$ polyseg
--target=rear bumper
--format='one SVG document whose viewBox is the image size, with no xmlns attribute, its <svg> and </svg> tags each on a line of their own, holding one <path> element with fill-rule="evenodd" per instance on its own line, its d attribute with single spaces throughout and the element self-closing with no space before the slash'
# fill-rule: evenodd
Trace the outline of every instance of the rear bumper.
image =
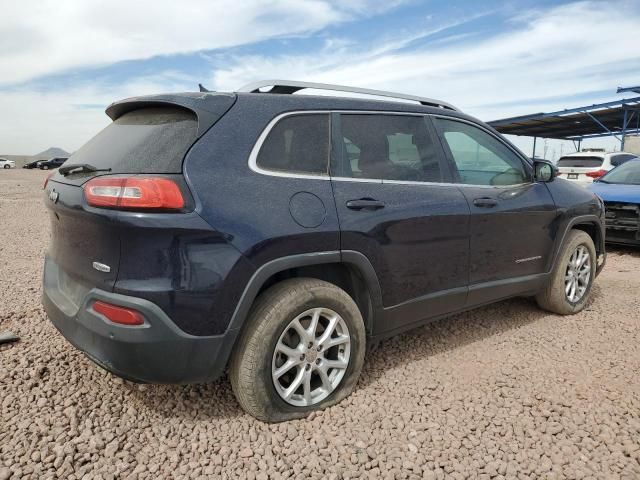
<svg viewBox="0 0 640 480">
<path fill-rule="evenodd" d="M 125 379 L 147 383 L 196 383 L 214 380 L 223 373 L 238 331 L 230 330 L 223 335 L 202 337 L 187 334 L 178 328 L 157 305 L 144 299 L 112 293 L 97 289 L 84 290 L 80 287 L 69 290 L 69 279 L 60 280 L 64 275 L 50 258 L 45 263 L 43 298 L 43 305 L 51 321 L 67 340 L 96 363 L 107 370 Z M 145 317 L 145 324 L 140 326 L 124 326 L 113 323 L 93 310 L 92 305 L 98 300 L 138 310 Z"/>
</svg>

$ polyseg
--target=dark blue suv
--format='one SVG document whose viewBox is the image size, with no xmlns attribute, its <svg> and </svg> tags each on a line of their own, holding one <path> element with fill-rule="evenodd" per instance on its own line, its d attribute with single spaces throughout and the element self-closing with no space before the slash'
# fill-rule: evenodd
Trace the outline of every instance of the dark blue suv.
<svg viewBox="0 0 640 480">
<path fill-rule="evenodd" d="M 593 194 L 558 178 L 551 163 L 532 161 L 488 126 L 441 101 L 385 92 L 299 82 L 271 81 L 252 85 L 233 93 L 202 92 L 130 98 L 110 105 L 106 111 L 113 122 L 85 145 L 48 179 L 45 199 L 51 215 L 52 239 L 45 261 L 43 303 L 52 322 L 68 340 L 99 365 L 129 380 L 158 383 L 210 382 L 227 370 L 238 401 L 247 412 L 265 421 L 289 420 L 338 402 L 353 390 L 364 362 L 366 344 L 441 317 L 514 296 L 535 296 L 541 308 L 567 315 L 584 309 L 594 280 L 605 261 L 603 203 Z M 307 87 L 392 97 L 397 101 L 292 94 Z"/>
</svg>

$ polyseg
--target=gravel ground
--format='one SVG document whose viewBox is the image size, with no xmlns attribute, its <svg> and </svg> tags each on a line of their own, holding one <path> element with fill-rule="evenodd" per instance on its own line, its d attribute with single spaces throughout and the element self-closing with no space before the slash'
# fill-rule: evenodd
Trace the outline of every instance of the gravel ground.
<svg viewBox="0 0 640 480">
<path fill-rule="evenodd" d="M 71 346 L 50 326 L 40 305 L 41 264 L 49 233 L 40 187 L 46 174 L 38 171 L 0 171 L 0 330 L 11 329 L 23 337 L 19 343 L 0 347 L 0 478 L 255 478 L 484 478 L 609 478 L 640 479 L 640 250 L 612 249 L 605 271 L 597 280 L 591 305 L 581 314 L 564 318 L 539 311 L 530 300 L 516 299 L 443 320 L 388 341 L 369 353 L 357 392 L 340 404 L 305 420 L 273 425 L 262 424 L 240 411 L 226 378 L 212 384 L 189 386 L 141 386 L 120 380 L 95 366 Z"/>
</svg>

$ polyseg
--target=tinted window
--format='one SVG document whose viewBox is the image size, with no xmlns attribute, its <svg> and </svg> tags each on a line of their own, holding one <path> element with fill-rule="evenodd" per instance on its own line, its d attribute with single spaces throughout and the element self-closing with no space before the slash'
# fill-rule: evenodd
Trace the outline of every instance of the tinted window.
<svg viewBox="0 0 640 480">
<path fill-rule="evenodd" d="M 600 181 L 606 183 L 614 183 L 627 184 L 640 185 L 640 159 L 638 160 L 628 161 L 619 167 L 612 170 L 601 178 Z"/>
<path fill-rule="evenodd" d="M 603 162 L 603 157 L 593 156 L 566 156 L 560 158 L 557 163 L 557 167 L 576 167 L 591 168 L 600 167 Z"/>
<path fill-rule="evenodd" d="M 341 118 L 343 153 L 343 164 L 336 166 L 335 176 L 406 181 L 439 182 L 443 180 L 437 151 L 427 129 L 424 117 L 418 116 L 355 114 L 342 114 Z"/>
<path fill-rule="evenodd" d="M 257 165 L 264 169 L 296 173 L 323 174 L 328 174 L 329 142 L 329 114 L 309 114 L 307 115 L 293 115 L 280 120 L 271 130 L 260 150 L 257 159 Z"/>
<path fill-rule="evenodd" d="M 633 159 L 638 157 L 631 154 L 619 154 L 617 155 L 613 155 L 611 158 L 611 165 L 613 166 L 617 166 L 621 165 L 629 160 Z"/>
<path fill-rule="evenodd" d="M 437 119 L 439 130 L 449 149 L 458 171 L 460 183 L 478 185 L 513 185 L 527 182 L 530 178 L 521 160 L 514 152 L 492 135 L 477 127 L 461 122 L 449 120 Z"/>
<path fill-rule="evenodd" d="M 69 158 L 68 164 L 89 164 L 98 168 L 110 168 L 112 173 L 180 173 L 182 169 L 182 161 L 186 152 L 196 139 L 197 131 L 197 122 L 195 114 L 187 110 L 176 108 L 145 108 L 126 113 L 113 122 L 94 137 Z"/>
</svg>

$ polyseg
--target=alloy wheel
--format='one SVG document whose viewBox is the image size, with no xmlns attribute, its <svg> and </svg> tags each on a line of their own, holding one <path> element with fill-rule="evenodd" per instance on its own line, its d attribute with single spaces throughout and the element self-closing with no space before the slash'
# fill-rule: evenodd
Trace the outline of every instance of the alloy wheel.
<svg viewBox="0 0 640 480">
<path fill-rule="evenodd" d="M 579 245 L 574 251 L 570 257 L 565 274 L 565 295 L 568 301 L 572 303 L 578 303 L 584 296 L 591 280 L 591 258 L 588 249 L 583 245 Z"/>
<path fill-rule="evenodd" d="M 286 402 L 295 406 L 310 406 L 321 402 L 337 388 L 345 374 L 348 366 L 351 348 L 350 334 L 345 321 L 339 314 L 329 308 L 312 308 L 295 317 L 284 330 L 275 346 L 272 363 L 272 377 L 275 388 L 281 398 Z"/>
</svg>

